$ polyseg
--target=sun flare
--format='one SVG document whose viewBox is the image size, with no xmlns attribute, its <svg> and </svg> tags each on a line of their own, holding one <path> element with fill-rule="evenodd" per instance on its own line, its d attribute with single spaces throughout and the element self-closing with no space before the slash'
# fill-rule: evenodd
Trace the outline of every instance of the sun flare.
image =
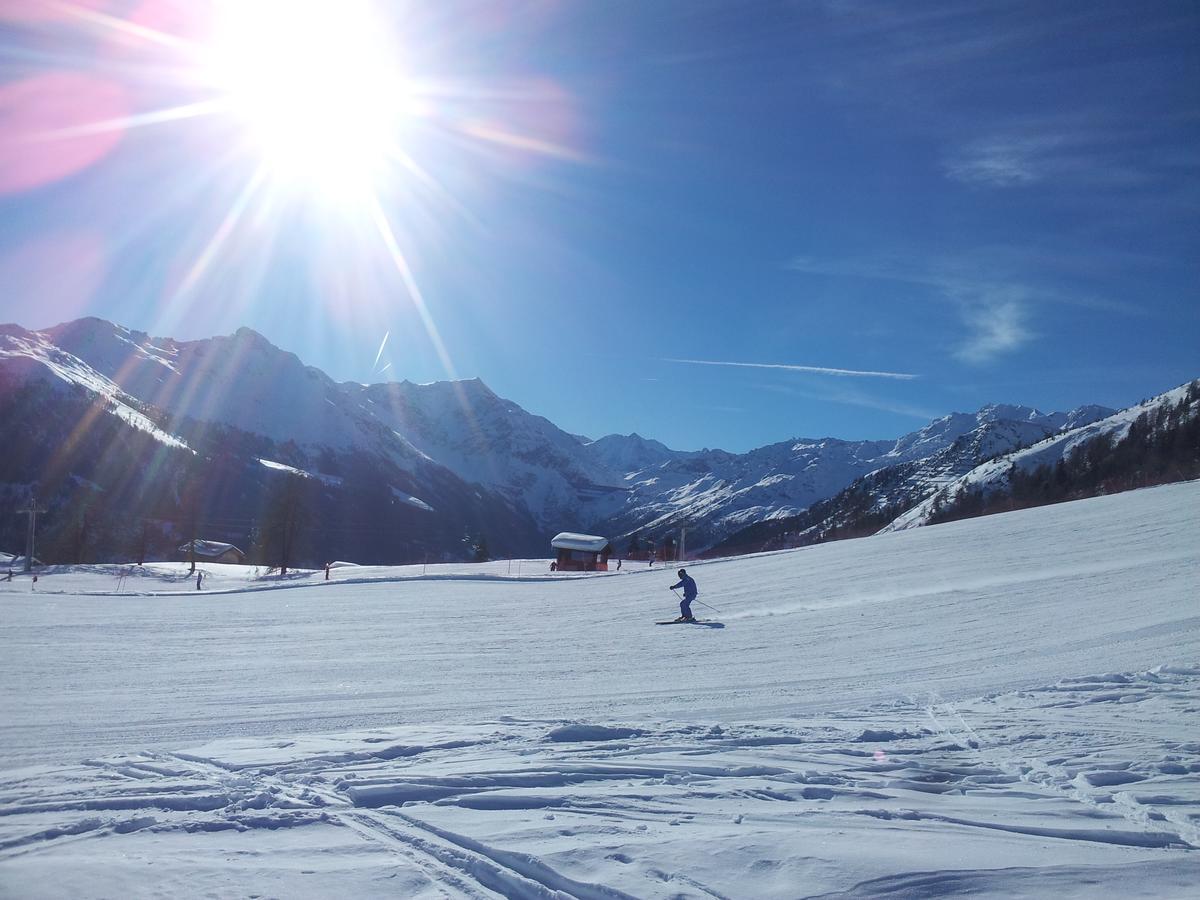
<svg viewBox="0 0 1200 900">
<path fill-rule="evenodd" d="M 233 113 L 245 124 L 249 141 L 262 158 L 268 174 L 287 183 L 339 199 L 370 192 L 398 146 L 405 119 L 405 85 L 397 48 L 386 40 L 390 30 L 382 26 L 366 0 L 233 0 L 221 6 L 212 45 L 211 70 Z"/>
<path fill-rule="evenodd" d="M 558 172 L 543 178 L 539 166 L 598 163 L 580 144 L 584 123 L 575 96 L 553 77 L 529 68 L 505 36 L 507 16 L 474 4 L 450 14 L 435 5 L 395 0 L 141 0 L 127 3 L 34 0 L 18 4 L 17 21 L 51 22 L 93 66 L 46 66 L 0 91 L 0 197 L 95 171 L 98 180 L 110 172 L 142 191 L 152 217 L 171 215 L 185 201 L 193 212 L 171 256 L 161 292 L 163 314 L 179 320 L 218 295 L 248 309 L 271 300 L 271 286 L 286 280 L 345 321 L 376 323 L 395 315 L 398 297 L 413 309 L 448 377 L 457 379 L 453 360 L 419 282 L 423 263 L 444 253 L 463 234 L 478 247 L 499 220 L 509 230 L 522 224 L 528 204 L 506 208 L 505 202 L 536 190 L 562 190 Z M 0 22 L 13 17 L 1 1 Z"/>
</svg>

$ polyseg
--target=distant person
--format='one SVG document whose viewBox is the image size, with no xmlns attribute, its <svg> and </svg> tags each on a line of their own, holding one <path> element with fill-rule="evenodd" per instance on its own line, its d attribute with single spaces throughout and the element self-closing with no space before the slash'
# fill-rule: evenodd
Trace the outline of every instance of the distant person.
<svg viewBox="0 0 1200 900">
<path fill-rule="evenodd" d="M 550 571 L 554 573 L 557 569 L 557 563 L 556 561 L 552 561 L 550 565 Z"/>
<path fill-rule="evenodd" d="M 684 595 L 680 605 L 681 614 L 678 621 L 690 622 L 694 620 L 691 610 L 691 603 L 696 597 L 698 592 L 695 580 L 687 574 L 685 568 L 680 568 L 677 573 L 680 580 L 675 585 L 671 586 L 672 590 L 683 588 Z"/>
<path fill-rule="evenodd" d="M 196 590 L 201 590 L 201 583 L 203 575 L 204 574 L 198 571 L 196 581 Z"/>
<path fill-rule="evenodd" d="M 618 558 L 616 567 L 617 571 L 621 571 L 622 560 Z"/>
<path fill-rule="evenodd" d="M 330 580 L 331 563 L 327 562 L 324 567 L 325 571 L 325 579 L 326 581 Z"/>
<path fill-rule="evenodd" d="M 648 558 L 648 567 L 652 567 L 655 560 L 655 552 L 651 551 Z"/>
</svg>

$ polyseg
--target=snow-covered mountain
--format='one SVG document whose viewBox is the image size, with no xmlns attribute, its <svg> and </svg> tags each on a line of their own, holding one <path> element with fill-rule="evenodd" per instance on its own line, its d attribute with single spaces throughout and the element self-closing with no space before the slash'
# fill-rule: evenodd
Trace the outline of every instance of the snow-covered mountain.
<svg viewBox="0 0 1200 900">
<path fill-rule="evenodd" d="M 345 471 L 370 458 L 389 471 L 393 491 L 415 509 L 446 506 L 448 490 L 456 507 L 473 497 L 507 506 L 539 535 L 523 550 L 536 550 L 552 534 L 563 529 L 592 530 L 613 537 L 619 550 L 630 533 L 659 541 L 686 525 L 689 550 L 701 551 L 752 523 L 792 518 L 869 475 L 882 485 L 877 501 L 881 507 L 910 496 L 917 502 L 992 457 L 1109 416 L 1113 411 L 1096 406 L 1046 414 L 1030 407 L 996 404 L 972 413 L 953 413 L 896 440 L 845 441 L 834 438 L 797 438 L 738 454 L 720 450 L 678 451 L 637 434 L 583 439 L 495 394 L 479 379 L 418 385 L 405 381 L 370 385 L 339 383 L 248 329 L 195 342 L 154 337 L 89 317 L 34 333 L 13 325 L 0 327 L 0 374 L 14 384 L 34 377 L 74 386 L 102 399 L 106 410 L 166 441 L 186 444 L 189 427 L 208 422 L 267 440 L 261 464 L 289 466 L 320 478 L 334 492 Z"/>
<path fill-rule="evenodd" d="M 187 342 L 149 336 L 94 318 L 85 318 L 48 329 L 33 336 L 68 353 L 115 384 L 123 392 L 178 419 L 188 418 L 227 425 L 282 442 L 346 449 L 353 448 L 382 453 L 410 471 L 424 456 L 400 434 L 384 426 L 358 404 L 347 401 L 345 389 L 316 368 L 305 366 L 295 354 L 277 348 L 252 329 L 242 328 L 232 335 Z"/>
<path fill-rule="evenodd" d="M 1021 407 L 984 407 L 971 430 L 961 413 L 946 417 L 897 443 L 902 453 L 917 445 L 930 449 L 929 435 L 957 436 L 950 445 L 926 457 L 879 468 L 859 478 L 832 497 L 816 503 L 798 515 L 761 520 L 728 536 L 708 551 L 709 556 L 811 544 L 839 538 L 855 537 L 985 513 L 984 496 L 1009 489 L 1012 471 L 1028 472 L 1066 460 L 1085 447 L 1090 456 L 1082 477 L 1078 468 L 1053 475 L 1054 486 L 1022 484 L 1020 499 L 1009 498 L 1006 505 L 1032 505 L 1189 477 L 1188 448 L 1196 453 L 1196 431 L 1171 430 L 1200 414 L 1200 401 L 1191 402 L 1200 392 L 1200 383 L 1192 383 L 1115 414 L 1102 407 L 1084 407 L 1067 414 L 1040 415 Z M 1115 447 L 1140 419 L 1145 444 L 1135 447 Z M 1157 426 L 1148 423 L 1146 415 L 1158 411 Z M 1105 484 L 1089 494 L 1088 480 Z M 1099 447 L 1094 439 L 1104 437 L 1109 443 Z M 1150 433 L 1160 434 L 1156 444 Z M 1190 403 L 1198 409 L 1182 409 Z"/>
<path fill-rule="evenodd" d="M 1089 414 L 1081 418 L 1070 419 L 1058 433 L 1031 444 L 990 459 L 947 481 L 944 486 L 907 510 L 884 528 L 884 532 L 902 530 L 927 524 L 938 505 L 951 502 L 964 491 L 977 490 L 987 493 L 1007 487 L 1013 468 L 1028 472 L 1043 466 L 1051 466 L 1065 459 L 1098 437 L 1106 436 L 1115 443 L 1126 436 L 1134 422 L 1145 414 L 1174 408 L 1189 396 L 1191 385 L 1183 385 L 1136 405 L 1104 416 L 1095 415 L 1103 408 L 1090 408 Z M 1191 417 L 1200 414 L 1200 407 L 1188 410 Z"/>
<path fill-rule="evenodd" d="M 674 451 L 658 441 L 644 438 L 636 433 L 625 435 L 609 435 L 593 441 L 584 441 L 587 454 L 599 464 L 611 471 L 630 473 L 644 470 L 671 460 L 695 456 L 695 453 Z"/>
<path fill-rule="evenodd" d="M 814 502 L 838 491 L 859 475 L 875 467 L 877 458 L 892 447 L 892 442 L 851 442 L 825 438 L 783 441 L 739 455 L 713 449 L 670 459 L 624 475 L 630 489 L 621 508 L 612 511 L 604 522 L 607 533 L 625 533 L 641 529 L 651 535 L 683 526 L 689 527 L 689 546 L 698 549 L 750 521 L 795 514 Z"/>
<path fill-rule="evenodd" d="M 100 399 L 106 412 L 121 419 L 132 427 L 149 434 L 163 445 L 186 448 L 185 442 L 161 429 L 141 411 L 141 403 L 103 373 L 94 369 L 72 354 L 55 345 L 48 335 L 26 331 L 11 325 L 0 325 L 0 370 L 10 383 L 17 383 L 44 378 L 62 389 L 73 385 Z"/>
<path fill-rule="evenodd" d="M 563 431 L 544 418 L 527 412 L 513 402 L 500 398 L 479 379 L 418 385 L 407 381 L 363 386 L 348 384 L 340 386 L 345 397 L 358 397 L 359 408 L 466 481 L 484 484 L 523 504 L 537 520 L 554 530 L 556 523 L 575 523 L 582 505 L 590 499 L 622 492 L 617 471 L 586 451 L 578 438 Z"/>
<path fill-rule="evenodd" d="M 924 428 L 893 441 L 844 441 L 832 438 L 791 440 L 735 455 L 713 450 L 670 459 L 625 475 L 632 489 L 621 508 L 604 521 L 607 533 L 626 533 L 640 528 L 651 532 L 689 526 L 688 546 L 698 551 L 757 523 L 788 520 L 870 474 L 887 471 L 887 477 L 878 477 L 877 502 L 881 507 L 911 496 L 923 497 L 995 455 L 1038 441 L 1073 423 L 1089 422 L 1113 412 L 1103 407 L 1085 407 L 1066 413 L 1045 414 L 1027 406 L 989 405 L 974 414 L 956 413 L 940 418 Z"/>
<path fill-rule="evenodd" d="M 582 496 L 619 489 L 620 475 L 583 450 L 580 440 L 495 394 L 479 379 L 418 385 L 407 381 L 370 385 L 336 382 L 246 327 L 232 335 L 187 342 L 149 336 L 94 318 L 86 318 L 34 333 L 9 326 L 9 342 L 0 352 L 18 360 L 35 345 L 42 358 L 52 351 L 75 358 L 75 370 L 89 375 L 71 379 L 86 386 L 98 380 L 147 405 L 169 413 L 173 420 L 192 419 L 223 424 L 281 442 L 340 451 L 356 450 L 380 454 L 411 472 L 431 462 L 448 469 L 468 483 L 477 483 L 505 494 L 542 520 L 574 514 Z"/>
<path fill-rule="evenodd" d="M 7 453 L 0 461 L 0 491 L 23 496 L 37 482 L 40 495 L 56 512 L 60 543 L 76 543 L 60 533 L 75 528 L 66 518 L 80 516 L 105 536 L 125 531 L 131 521 L 175 522 L 161 538 L 178 537 L 188 492 L 205 495 L 199 516 L 207 536 L 249 545 L 269 515 L 270 495 L 281 479 L 300 478 L 311 490 L 310 562 L 339 557 L 380 561 L 460 554 L 464 536 L 490 536 L 493 552 L 513 554 L 543 543 L 541 531 L 524 504 L 474 481 L 467 481 L 420 450 L 368 406 L 361 385 L 340 385 L 246 328 L 233 335 L 192 342 L 157 339 L 96 319 L 84 319 L 35 333 L 10 325 L 0 327 L 0 403 L 7 423 L 32 422 L 36 426 L 5 437 Z M 102 542 L 109 554 L 130 538 L 122 534 Z M 114 418 L 126 427 L 113 431 Z"/>
<path fill-rule="evenodd" d="M 1103 407 L 1091 406 L 1064 413 L 1044 415 L 1024 407 L 1002 407 L 991 406 L 983 408 L 975 418 L 974 427 L 960 433 L 950 444 L 924 456 L 898 464 L 891 470 L 880 473 L 879 506 L 899 503 L 906 497 L 923 497 L 974 468 L 983 461 L 1004 454 L 1054 435 L 1066 432 L 1111 414 L 1112 410 Z M 996 416 L 998 408 L 1014 415 Z M 932 449 L 933 444 L 923 441 L 921 449 Z M 961 419 L 961 414 L 956 414 L 950 418 Z"/>
</svg>

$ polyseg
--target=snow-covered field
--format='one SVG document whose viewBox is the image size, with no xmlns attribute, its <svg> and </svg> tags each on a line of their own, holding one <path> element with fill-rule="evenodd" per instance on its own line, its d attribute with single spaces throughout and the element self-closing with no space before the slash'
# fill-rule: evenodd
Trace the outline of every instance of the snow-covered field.
<svg viewBox="0 0 1200 900">
<path fill-rule="evenodd" d="M 1200 873 L 1200 482 L 780 553 L 691 565 L 711 627 L 652 625 L 676 612 L 672 572 L 635 564 L 602 576 L 550 576 L 546 560 L 452 567 L 352 568 L 267 579 L 244 567 L 208 566 L 203 592 L 179 565 L 79 568 L 0 583 L 0 895 L 18 897 L 258 896 L 774 897 L 861 896 L 1194 897 Z"/>
</svg>

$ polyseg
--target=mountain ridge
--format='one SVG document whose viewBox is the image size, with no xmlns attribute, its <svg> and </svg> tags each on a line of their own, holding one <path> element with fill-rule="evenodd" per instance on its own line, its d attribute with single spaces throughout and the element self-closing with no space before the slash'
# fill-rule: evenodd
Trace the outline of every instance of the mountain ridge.
<svg viewBox="0 0 1200 900">
<path fill-rule="evenodd" d="M 888 469 L 881 506 L 913 494 L 915 486 L 946 483 L 985 459 L 1113 413 L 1094 404 L 1052 414 L 1017 404 L 991 403 L 974 413 L 953 412 L 896 439 L 860 440 L 795 437 L 737 454 L 717 449 L 677 450 L 639 434 L 580 437 L 498 395 L 480 378 L 420 384 L 407 380 L 372 383 L 338 382 L 248 327 L 231 334 L 192 341 L 153 336 L 89 316 L 33 333 L 15 325 L 0 326 L 0 372 L 17 381 L 37 376 L 72 382 L 116 409 L 121 404 L 148 419 L 167 436 L 174 436 L 185 422 L 207 423 L 271 442 L 279 464 L 336 478 L 350 458 L 405 475 L 394 490 L 434 509 L 440 505 L 421 493 L 422 483 L 458 484 L 454 496 L 490 496 L 533 523 L 546 538 L 557 531 L 585 529 L 612 536 L 620 552 L 624 538 L 637 533 L 657 541 L 686 526 L 689 548 L 702 551 L 751 523 L 793 518 L 866 476 Z"/>
</svg>

